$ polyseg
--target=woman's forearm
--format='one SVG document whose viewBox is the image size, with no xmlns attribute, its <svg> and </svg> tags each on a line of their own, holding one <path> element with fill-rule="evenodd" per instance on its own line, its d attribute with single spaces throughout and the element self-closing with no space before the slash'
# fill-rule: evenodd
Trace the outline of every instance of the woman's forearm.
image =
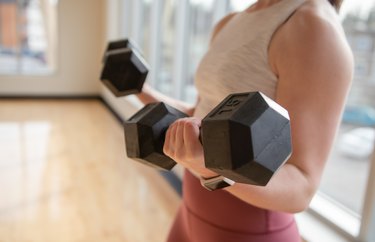
<svg viewBox="0 0 375 242">
<path fill-rule="evenodd" d="M 301 156 L 297 154 L 301 153 L 297 148 L 286 164 L 282 166 L 269 182 L 266 186 L 257 186 L 253 185 L 236 183 L 232 186 L 227 187 L 224 189 L 245 202 L 261 208 L 294 213 L 304 210 L 308 205 L 314 193 L 315 193 L 320 176 L 318 172 L 300 165 L 308 162 L 313 168 L 319 164 L 314 156 Z M 201 123 L 200 118 L 181 119 L 175 122 L 168 128 L 163 149 L 164 153 L 181 165 L 189 170 L 198 177 L 209 178 L 219 175 L 205 167 L 204 156 L 204 149 L 202 145 L 199 141 L 199 136 Z"/>
<path fill-rule="evenodd" d="M 194 111 L 194 105 L 190 105 L 187 103 L 180 100 L 169 97 L 161 93 L 149 86 L 149 85 L 145 84 L 143 87 L 142 92 L 136 95 L 140 101 L 144 104 L 146 104 L 154 102 L 163 102 L 173 107 L 185 113 L 191 117 Z"/>
<path fill-rule="evenodd" d="M 306 209 L 316 189 L 315 182 L 310 179 L 302 170 L 292 164 L 286 164 L 275 175 L 265 187 L 254 186 L 250 185 L 237 183 L 232 186 L 224 188 L 229 192 L 240 199 L 252 205 L 266 209 L 293 213 L 300 212 Z"/>
</svg>

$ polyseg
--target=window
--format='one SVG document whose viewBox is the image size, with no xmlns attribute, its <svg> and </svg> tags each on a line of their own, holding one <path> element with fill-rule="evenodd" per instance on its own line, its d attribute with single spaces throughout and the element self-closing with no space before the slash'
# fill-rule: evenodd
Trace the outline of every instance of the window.
<svg viewBox="0 0 375 242">
<path fill-rule="evenodd" d="M 44 74 L 49 72 L 54 68 L 56 56 L 55 50 L 56 44 L 56 13 L 55 7 L 57 0 L 53 1 L 49 0 L 0 0 L 0 74 Z"/>
<path fill-rule="evenodd" d="M 158 1 L 153 1 L 145 0 L 141 1 L 129 0 L 122 0 L 122 5 L 123 13 L 119 15 L 124 16 L 121 28 L 122 28 L 121 34 L 123 37 L 132 39 L 135 43 L 139 47 L 146 60 L 151 66 L 147 80 L 150 83 L 157 89 L 166 94 L 173 96 L 173 85 L 172 81 L 175 44 L 176 32 L 175 22 L 176 14 L 176 1 L 172 0 Z"/>
<path fill-rule="evenodd" d="M 369 173 L 373 159 L 373 152 L 375 140 L 375 91 L 374 76 L 370 74 L 374 71 L 374 58 L 375 50 L 373 44 L 375 39 L 374 30 L 372 23 L 372 19 L 375 14 L 375 7 L 368 7 L 368 1 L 361 2 L 349 1 L 344 1 L 343 10 L 348 9 L 350 5 L 353 10 L 347 10 L 347 14 L 343 20 L 343 25 L 354 55 L 355 63 L 355 73 L 352 86 L 346 106 L 336 142 L 331 156 L 326 167 L 321 186 L 320 191 L 323 197 L 341 207 L 351 215 L 353 219 L 358 221 L 358 226 L 350 232 L 354 237 L 358 236 L 360 232 L 359 221 L 363 216 L 364 206 L 366 203 L 366 193 L 368 189 L 369 177 Z"/>
<path fill-rule="evenodd" d="M 186 74 L 183 81 L 184 90 L 182 94 L 182 99 L 187 100 L 185 101 L 195 102 L 197 98 L 196 90 L 194 84 L 194 79 L 195 71 L 198 65 L 200 60 L 208 47 L 210 35 L 209 34 L 211 31 L 214 24 L 213 21 L 213 13 L 215 1 L 190 1 L 190 13 L 187 32 L 188 41 L 188 45 L 186 57 L 187 67 Z"/>
<path fill-rule="evenodd" d="M 324 173 L 319 191 L 311 203 L 311 210 L 321 220 L 327 221 L 335 228 L 353 240 L 374 241 L 375 221 L 375 196 L 372 192 L 375 188 L 375 163 L 374 147 L 375 139 L 375 3 L 371 0 L 345 0 L 342 5 L 341 16 L 344 28 L 352 49 L 356 63 L 356 68 L 352 86 L 339 131 L 333 150 Z M 193 84 L 196 69 L 209 44 L 212 28 L 219 19 L 231 11 L 241 11 L 256 1 L 230 0 L 161 0 L 149 1 L 121 0 L 134 14 L 124 14 L 122 20 L 130 29 L 125 37 L 138 38 L 138 43 L 142 48 L 152 68 L 147 81 L 165 94 L 193 103 L 196 101 L 196 91 Z M 142 7 L 142 12 L 136 9 Z"/>
</svg>

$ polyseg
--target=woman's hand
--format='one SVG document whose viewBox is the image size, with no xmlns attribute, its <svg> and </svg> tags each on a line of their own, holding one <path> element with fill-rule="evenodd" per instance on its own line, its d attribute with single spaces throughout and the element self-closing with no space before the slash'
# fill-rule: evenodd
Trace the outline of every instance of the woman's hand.
<svg viewBox="0 0 375 242">
<path fill-rule="evenodd" d="M 167 131 L 164 146 L 164 153 L 183 166 L 204 177 L 209 177 L 213 176 L 217 174 L 205 168 L 204 161 L 203 148 L 201 143 L 199 139 L 201 120 L 192 116 L 191 118 L 186 118 L 180 119 L 171 124 Z"/>
</svg>

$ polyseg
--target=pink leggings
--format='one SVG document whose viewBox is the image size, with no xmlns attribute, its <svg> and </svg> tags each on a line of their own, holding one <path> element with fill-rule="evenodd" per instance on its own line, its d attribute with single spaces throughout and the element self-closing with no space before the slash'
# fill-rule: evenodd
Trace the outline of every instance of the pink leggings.
<svg viewBox="0 0 375 242">
<path fill-rule="evenodd" d="M 227 192 L 221 191 L 209 192 L 202 188 L 196 178 L 187 172 L 184 178 L 184 198 L 169 234 L 167 242 L 262 242 L 299 242 L 301 241 L 293 215 L 289 214 L 261 209 L 250 205 L 238 199 Z"/>
</svg>

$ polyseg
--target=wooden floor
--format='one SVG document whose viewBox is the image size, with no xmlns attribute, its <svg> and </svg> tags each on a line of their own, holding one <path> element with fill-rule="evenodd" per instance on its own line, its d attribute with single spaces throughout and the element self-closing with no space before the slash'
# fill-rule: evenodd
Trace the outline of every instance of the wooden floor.
<svg viewBox="0 0 375 242">
<path fill-rule="evenodd" d="M 130 160 L 125 159 L 123 131 L 121 125 L 104 106 L 99 100 L 0 100 L 0 242 L 120 242 L 153 242 L 164 241 L 178 206 L 179 198 L 156 171 Z"/>
</svg>

